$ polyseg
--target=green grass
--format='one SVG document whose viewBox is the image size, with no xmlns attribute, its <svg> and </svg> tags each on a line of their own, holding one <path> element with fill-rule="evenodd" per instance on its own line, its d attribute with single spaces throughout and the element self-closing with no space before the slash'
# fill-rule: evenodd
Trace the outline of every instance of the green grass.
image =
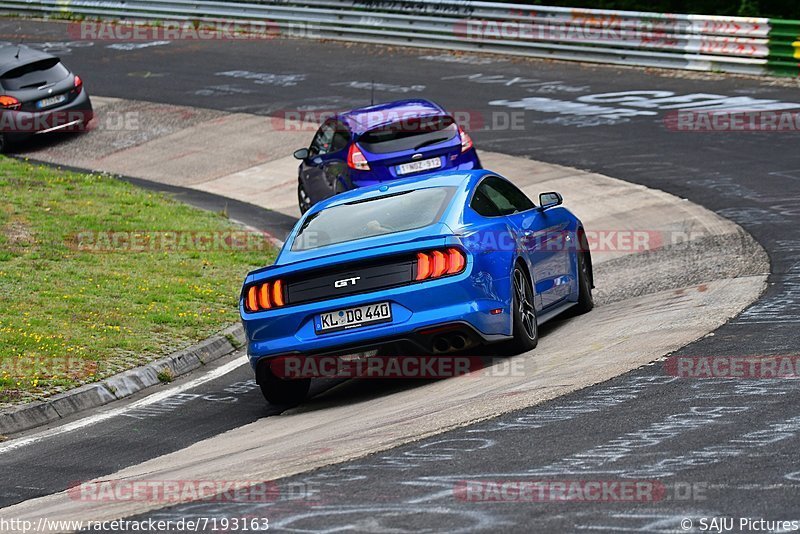
<svg viewBox="0 0 800 534">
<path fill-rule="evenodd" d="M 176 246 L 159 246 L 160 232 L 234 232 L 242 230 L 220 214 L 205 212 L 105 176 L 77 174 L 0 158 L 0 371 L 0 406 L 41 398 L 151 361 L 205 338 L 238 320 L 237 298 L 243 277 L 249 270 L 272 263 L 276 251 L 260 236 L 249 234 L 248 246 L 221 247 L 179 238 Z M 138 252 L 127 247 L 95 246 L 113 231 L 123 236 L 142 235 Z"/>
</svg>

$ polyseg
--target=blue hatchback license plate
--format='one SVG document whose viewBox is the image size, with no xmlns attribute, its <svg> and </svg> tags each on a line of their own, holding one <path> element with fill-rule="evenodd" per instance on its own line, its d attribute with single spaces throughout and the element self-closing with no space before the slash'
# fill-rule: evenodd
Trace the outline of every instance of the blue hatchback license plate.
<svg viewBox="0 0 800 534">
<path fill-rule="evenodd" d="M 328 312 L 318 315 L 315 319 L 315 330 L 319 333 L 324 333 L 361 327 L 373 324 L 388 322 L 392 321 L 391 305 L 387 302 L 378 303 Z"/>
<path fill-rule="evenodd" d="M 441 159 L 437 157 L 403 164 L 397 166 L 397 174 L 402 175 L 440 168 L 441 166 Z"/>
</svg>

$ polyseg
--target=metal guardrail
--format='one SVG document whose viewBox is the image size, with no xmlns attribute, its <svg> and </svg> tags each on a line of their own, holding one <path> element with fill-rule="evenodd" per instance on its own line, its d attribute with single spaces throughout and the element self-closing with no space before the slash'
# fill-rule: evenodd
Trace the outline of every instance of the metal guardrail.
<svg viewBox="0 0 800 534">
<path fill-rule="evenodd" d="M 800 72 L 800 21 L 774 19 L 673 14 L 552 7 L 464 0 L 266 0 L 256 3 L 196 0 L 0 0 L 0 13 L 65 18 L 85 21 L 95 19 L 130 21 L 192 21 L 196 26 L 224 21 L 242 25 L 265 24 L 288 35 L 351 41 L 465 51 L 477 51 L 535 57 L 640 66 L 797 76 Z"/>
</svg>

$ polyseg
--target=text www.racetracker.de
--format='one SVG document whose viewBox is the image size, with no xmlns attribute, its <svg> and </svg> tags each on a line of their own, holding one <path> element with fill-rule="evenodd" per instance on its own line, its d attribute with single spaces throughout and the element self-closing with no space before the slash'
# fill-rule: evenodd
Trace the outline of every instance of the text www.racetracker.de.
<svg viewBox="0 0 800 534">
<path fill-rule="evenodd" d="M 137 532 L 141 533 L 176 532 L 208 532 L 265 531 L 269 529 L 269 518 L 257 517 L 198 517 L 189 519 L 165 520 L 144 519 L 140 520 L 126 520 L 122 519 L 101 521 L 85 520 L 52 520 L 43 517 L 35 521 L 20 519 L 10 519 L 0 518 L 0 532 L 19 532 L 23 534 L 38 532 L 55 532 L 72 531 L 95 532 Z"/>
</svg>

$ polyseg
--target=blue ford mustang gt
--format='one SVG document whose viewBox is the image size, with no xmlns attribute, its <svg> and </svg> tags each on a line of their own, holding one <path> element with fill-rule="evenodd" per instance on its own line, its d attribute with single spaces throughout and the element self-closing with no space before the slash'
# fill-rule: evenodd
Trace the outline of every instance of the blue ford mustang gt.
<svg viewBox="0 0 800 534">
<path fill-rule="evenodd" d="M 247 338 L 248 356 L 266 400 L 277 404 L 298 403 L 306 396 L 311 379 L 290 379 L 274 371 L 274 363 L 284 357 L 335 357 L 391 347 L 416 354 L 456 353 L 478 345 L 501 342 L 514 353 L 532 350 L 538 342 L 538 325 L 565 311 L 586 312 L 592 308 L 592 263 L 582 224 L 563 204 L 559 193 L 541 193 L 538 206 L 508 180 L 488 170 L 447 171 L 418 179 L 407 179 L 346 192 L 315 205 L 295 225 L 273 265 L 248 273 L 241 292 L 240 311 Z"/>
<path fill-rule="evenodd" d="M 425 99 L 413 99 L 380 104 L 351 110 L 337 114 L 324 122 L 314 136 L 309 147 L 296 150 L 293 156 L 301 161 L 298 171 L 298 200 L 301 213 L 305 212 L 315 203 L 338 193 L 391 180 L 420 176 L 428 173 L 452 169 L 480 169 L 481 165 L 471 138 L 442 107 Z"/>
</svg>

